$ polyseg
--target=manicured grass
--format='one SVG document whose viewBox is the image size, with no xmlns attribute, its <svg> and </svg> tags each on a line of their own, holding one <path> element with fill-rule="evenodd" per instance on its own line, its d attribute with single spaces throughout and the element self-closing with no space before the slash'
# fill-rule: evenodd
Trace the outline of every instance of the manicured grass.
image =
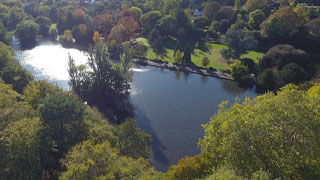
<svg viewBox="0 0 320 180">
<path fill-rule="evenodd" d="M 222 57 L 220 51 L 227 48 L 227 46 L 221 44 L 205 43 L 200 43 L 195 49 L 193 52 L 192 57 L 192 61 L 196 66 L 203 67 L 202 62 L 203 57 L 208 57 L 209 61 L 210 61 L 208 66 L 206 66 L 207 68 L 212 67 L 216 69 L 230 69 L 230 65 L 231 65 L 238 61 L 238 60 L 234 59 L 228 60 Z M 174 59 L 173 55 L 174 51 L 173 48 L 164 47 L 163 59 L 161 56 L 157 56 L 155 52 L 153 51 L 148 42 L 147 39 L 143 38 L 137 38 L 136 41 L 141 42 L 148 47 L 148 49 L 146 53 L 146 58 L 157 59 L 173 63 Z M 241 57 L 245 57 L 250 58 L 257 62 L 257 58 L 261 57 L 265 54 L 259 52 L 251 51 L 248 52 L 248 53 L 241 56 Z M 170 42 L 171 47 L 173 47 L 171 42 Z"/>
<path fill-rule="evenodd" d="M 245 54 L 241 55 L 241 58 L 248 58 L 252 59 L 255 63 L 258 63 L 258 59 L 263 57 L 265 54 L 260 52 L 252 51 L 248 51 L 247 54 Z"/>
</svg>

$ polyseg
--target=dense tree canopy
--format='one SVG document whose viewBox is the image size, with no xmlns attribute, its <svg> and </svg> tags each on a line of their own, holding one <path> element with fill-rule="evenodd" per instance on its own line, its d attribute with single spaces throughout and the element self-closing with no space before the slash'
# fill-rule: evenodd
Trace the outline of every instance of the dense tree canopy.
<svg viewBox="0 0 320 180">
<path fill-rule="evenodd" d="M 319 86 L 315 86 L 306 92 L 299 90 L 296 86 L 288 85 L 275 95 L 272 93 L 267 93 L 252 100 L 247 99 L 241 104 L 235 104 L 230 108 L 227 109 L 224 102 L 218 112 L 205 127 L 205 134 L 204 139 L 199 142 L 202 148 L 203 153 L 207 153 L 212 161 L 218 166 L 223 165 L 234 167 L 240 175 L 247 175 L 262 170 L 270 172 L 274 178 L 279 177 L 287 179 L 297 177 L 303 179 L 316 179 L 320 178 L 319 165 L 320 154 L 319 149 L 319 129 L 320 115 Z"/>
</svg>

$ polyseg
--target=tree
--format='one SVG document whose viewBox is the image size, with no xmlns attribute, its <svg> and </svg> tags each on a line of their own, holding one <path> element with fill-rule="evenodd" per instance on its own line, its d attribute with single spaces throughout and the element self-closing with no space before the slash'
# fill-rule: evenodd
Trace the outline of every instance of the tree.
<svg viewBox="0 0 320 180">
<path fill-rule="evenodd" d="M 72 35 L 75 39 L 77 43 L 86 45 L 92 42 L 92 37 L 91 39 L 93 32 L 90 32 L 90 30 L 85 24 L 81 24 L 77 26 L 74 26 L 72 30 Z"/>
<path fill-rule="evenodd" d="M 306 20 L 304 16 L 294 11 L 290 7 L 286 6 L 286 7 L 281 8 L 267 18 L 261 25 L 261 33 L 265 38 L 270 39 L 274 42 L 279 42 L 281 43 L 290 41 L 293 36 L 299 31 L 301 27 L 305 24 Z"/>
<path fill-rule="evenodd" d="M 0 149 L 1 154 L 0 171 L 0 179 L 9 179 L 26 180 L 41 179 L 42 175 L 42 172 L 40 160 L 41 155 L 40 148 L 41 144 L 40 135 L 41 137 L 42 124 L 39 118 L 24 118 L 12 123 L 0 133 Z"/>
<path fill-rule="evenodd" d="M 158 29 L 160 34 L 164 36 L 170 36 L 168 35 L 176 36 L 178 27 L 177 19 L 170 15 L 166 15 L 160 19 L 157 24 L 157 29 Z"/>
<path fill-rule="evenodd" d="M 206 67 L 210 62 L 208 58 L 209 57 L 203 57 L 202 61 L 202 65 Z"/>
<path fill-rule="evenodd" d="M 58 28 L 57 30 L 56 24 L 51 24 L 50 28 L 49 29 L 49 33 L 50 37 L 52 40 L 56 40 L 57 38 L 58 32 Z"/>
<path fill-rule="evenodd" d="M 92 39 L 94 43 L 100 43 L 102 40 L 98 32 L 96 31 L 95 31 Z"/>
<path fill-rule="evenodd" d="M 8 42 L 7 31 L 7 30 L 1 21 L 0 19 L 0 41 L 7 43 Z"/>
<path fill-rule="evenodd" d="M 289 45 L 277 45 L 269 49 L 265 56 L 261 59 L 259 63 L 259 67 L 263 69 L 270 68 L 282 69 L 284 65 L 291 63 L 295 63 L 303 67 L 307 67 L 309 63 L 308 58 L 308 56 L 305 51 L 299 49 L 295 49 L 293 46 Z"/>
<path fill-rule="evenodd" d="M 240 175 L 248 175 L 260 170 L 271 173 L 273 179 L 278 178 L 285 179 L 298 177 L 302 179 L 317 179 L 320 177 L 319 168 L 319 161 L 320 157 L 319 152 L 319 132 L 320 114 L 319 93 L 311 95 L 307 92 L 299 90 L 295 85 L 288 85 L 279 91 L 276 96 L 271 92 L 259 96 L 252 100 L 247 98 L 242 104 L 235 103 L 232 107 L 227 108 L 225 103 L 221 105 L 218 112 L 205 127 L 205 137 L 199 142 L 203 153 L 207 153 L 211 161 L 215 162 L 215 168 L 224 165 L 235 168 Z M 316 161 L 310 161 L 311 158 Z"/>
<path fill-rule="evenodd" d="M 103 34 L 103 36 L 107 37 L 109 34 L 111 30 L 114 23 L 113 24 L 113 19 L 111 14 L 102 14 L 104 15 L 99 15 L 94 18 L 94 29 L 99 32 Z"/>
<path fill-rule="evenodd" d="M 248 67 L 244 65 L 241 63 L 237 63 L 236 65 L 232 66 L 231 74 L 234 78 L 235 80 L 239 80 L 243 77 L 249 75 L 249 71 Z"/>
<path fill-rule="evenodd" d="M 119 143 L 118 145 L 120 152 L 121 155 L 127 156 L 135 158 L 143 157 L 144 158 L 148 158 L 149 156 L 151 145 L 151 135 L 148 134 L 144 132 L 140 132 L 140 129 L 136 127 L 136 122 L 132 119 L 126 119 L 124 123 L 119 126 L 117 130 L 117 135 L 119 139 Z"/>
<path fill-rule="evenodd" d="M 164 180 L 179 180 L 194 179 L 198 179 L 203 178 L 212 173 L 212 169 L 213 165 L 211 161 L 203 154 L 201 154 L 191 157 L 185 157 L 178 161 L 177 165 L 171 165 L 169 169 L 165 175 Z"/>
<path fill-rule="evenodd" d="M 30 20 L 25 20 L 18 24 L 15 33 L 19 39 L 22 45 L 25 46 L 35 45 L 36 41 L 36 36 L 38 32 L 39 28 L 39 27 L 34 21 Z"/>
<path fill-rule="evenodd" d="M 319 51 L 320 39 L 320 18 L 316 18 L 309 21 L 309 22 L 304 25 L 304 30 L 305 34 L 302 35 L 302 42 L 306 42 L 307 39 L 307 43 L 302 43 L 304 44 L 300 47 L 306 49 L 309 51 L 315 52 Z"/>
<path fill-rule="evenodd" d="M 155 27 L 150 33 L 148 37 L 148 40 L 153 50 L 158 54 L 160 54 L 161 51 L 162 53 L 163 47 L 163 40 L 161 36 L 160 37 L 160 33 Z"/>
<path fill-rule="evenodd" d="M 118 25 L 123 25 L 126 31 L 128 37 L 133 36 L 135 32 L 136 33 L 139 32 L 141 28 L 140 27 L 140 26 L 136 20 L 131 16 L 127 16 L 120 18 L 118 21 Z"/>
<path fill-rule="evenodd" d="M 90 106 L 95 106 L 109 118 L 111 122 L 120 124 L 126 118 L 130 116 L 131 110 L 128 98 L 130 86 L 131 78 L 128 74 L 128 67 L 130 64 L 127 59 L 117 66 L 112 64 L 109 55 L 107 48 L 104 44 L 100 43 L 95 45 L 95 47 L 90 49 L 88 59 L 88 65 L 75 66 L 74 61 L 71 56 L 69 59 L 69 68 L 70 84 L 74 92 L 80 96 L 85 101 L 87 101 Z M 126 49 L 125 53 L 130 53 L 132 52 Z M 125 57 L 132 57 L 132 55 L 125 55 Z"/>
<path fill-rule="evenodd" d="M 132 7 L 130 8 L 121 10 L 120 13 L 120 15 L 121 17 L 126 16 L 130 16 L 134 17 L 135 20 L 139 20 L 139 19 L 143 13 L 142 9 L 141 9 L 138 7 Z"/>
<path fill-rule="evenodd" d="M 218 3 L 216 2 L 212 2 L 207 4 L 206 4 L 203 10 L 203 15 L 208 18 L 209 21 L 211 22 L 213 20 L 214 16 L 218 11 L 219 10 L 220 10 L 222 6 Z"/>
<path fill-rule="evenodd" d="M 149 34 L 151 31 L 156 25 L 158 20 L 162 17 L 160 12 L 158 11 L 150 11 L 147 13 L 142 15 L 140 19 L 140 23 L 141 23 L 143 29 L 143 33 L 145 34 Z"/>
<path fill-rule="evenodd" d="M 23 94 L 25 98 L 25 101 L 29 103 L 28 104 L 32 106 L 34 110 L 37 110 L 40 105 L 41 105 L 41 101 L 43 101 L 48 95 L 52 95 L 59 92 L 62 92 L 62 90 L 48 82 L 47 80 L 40 80 L 42 81 L 33 82 L 29 83 L 27 87 L 24 90 Z"/>
<path fill-rule="evenodd" d="M 34 117 L 34 113 L 28 104 L 24 101 L 23 100 L 23 96 L 15 91 L 13 90 L 11 86 L 6 84 L 0 83 L 0 94 L 1 92 L 0 101 L 0 115 L 1 113 L 0 120 L 0 128 L 1 132 L 10 124 L 20 120 L 24 118 L 32 118 Z M 4 155 L 5 154 L 0 154 L 0 155 Z"/>
<path fill-rule="evenodd" d="M 257 65 L 252 59 L 248 58 L 241 58 L 239 59 L 241 63 L 245 66 L 247 66 L 250 73 L 256 74 L 258 70 L 258 66 Z"/>
<path fill-rule="evenodd" d="M 35 20 L 35 21 L 39 26 L 39 34 L 43 36 L 44 37 L 48 37 L 49 35 L 49 29 L 51 25 L 51 20 L 47 17 L 42 16 L 38 16 Z"/>
<path fill-rule="evenodd" d="M 111 31 L 108 37 L 108 41 L 111 42 L 113 40 L 115 41 L 119 49 L 120 46 L 121 47 L 122 42 L 124 42 L 128 40 L 129 40 L 129 34 L 128 34 L 126 29 L 121 23 L 120 25 L 114 26 Z"/>
<path fill-rule="evenodd" d="M 243 54 L 247 52 L 245 51 L 252 50 L 257 47 L 257 41 L 254 36 L 250 34 L 251 33 L 246 30 L 240 29 L 229 29 L 226 34 L 225 43 L 230 49 L 232 53 L 232 57 L 235 58 L 239 58 L 241 54 Z"/>
<path fill-rule="evenodd" d="M 59 41 L 63 44 L 65 45 L 69 45 L 73 43 L 74 37 L 73 39 L 72 32 L 69 30 L 64 31 L 64 34 L 59 37 Z"/>
<path fill-rule="evenodd" d="M 248 25 L 253 29 L 259 30 L 258 29 L 260 28 L 260 24 L 266 19 L 266 17 L 263 11 L 259 9 L 258 9 L 254 11 L 249 14 L 249 18 Z"/>
<path fill-rule="evenodd" d="M 285 65 L 279 73 L 279 76 L 283 84 L 284 85 L 290 83 L 299 84 L 297 83 L 301 82 L 306 79 L 306 73 L 303 68 L 295 63 L 290 63 L 286 65 Z"/>
<path fill-rule="evenodd" d="M 46 153 L 43 162 L 43 166 L 47 174 L 51 177 L 56 177 L 61 170 L 62 166 L 60 160 L 68 151 L 72 146 L 84 140 L 86 133 L 84 122 L 84 115 L 86 106 L 79 101 L 74 95 L 63 92 L 59 93 L 59 92 L 52 95 L 47 96 L 43 101 L 39 109 L 40 117 L 43 124 L 42 144 L 43 150 Z"/>
<path fill-rule="evenodd" d="M 10 11 L 6 26 L 9 31 L 11 31 L 17 28 L 17 25 L 22 22 L 24 18 L 26 15 L 26 13 L 24 13 L 23 9 L 16 6 L 15 6 L 11 8 Z"/>
<path fill-rule="evenodd" d="M 272 68 L 268 68 L 258 74 L 257 78 L 257 82 L 258 86 L 265 90 L 274 90 L 278 88 L 279 86 L 279 79 L 277 71 L 270 69 Z"/>
<path fill-rule="evenodd" d="M 249 12 L 251 12 L 259 9 L 264 11 L 267 12 L 269 11 L 268 4 L 269 4 L 269 0 L 247 0 L 244 6 L 242 7 Z"/>
<path fill-rule="evenodd" d="M 181 52 L 179 48 L 175 53 L 174 56 L 175 62 L 181 64 L 183 59 L 182 53 Z"/>
<path fill-rule="evenodd" d="M 236 13 L 234 9 L 231 7 L 225 6 L 218 10 L 219 11 L 215 14 L 214 19 L 214 20 L 221 21 L 223 19 L 228 19 L 231 24 L 236 20 Z"/>
<path fill-rule="evenodd" d="M 179 1 L 171 0 L 164 0 L 162 9 L 161 13 L 162 11 L 162 14 L 167 15 L 171 12 L 175 10 L 175 9 L 179 9 L 180 7 L 180 3 Z"/>
<path fill-rule="evenodd" d="M 29 82 L 33 80 L 33 78 L 32 74 L 21 66 L 17 60 L 13 58 L 13 49 L 10 47 L 1 42 L 0 43 L 0 77 L 5 83 L 10 84 L 12 85 L 13 89 L 19 93 L 22 93 L 24 88 L 28 85 Z"/>
</svg>

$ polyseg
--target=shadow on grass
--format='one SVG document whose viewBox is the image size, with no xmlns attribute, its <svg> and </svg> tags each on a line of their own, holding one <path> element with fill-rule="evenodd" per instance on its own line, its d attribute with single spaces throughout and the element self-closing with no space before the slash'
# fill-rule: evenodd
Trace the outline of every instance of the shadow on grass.
<svg viewBox="0 0 320 180">
<path fill-rule="evenodd" d="M 211 53 L 210 50 L 210 49 L 207 44 L 203 41 L 202 41 L 198 43 L 198 48 L 196 48 L 202 51 L 207 53 Z"/>
</svg>

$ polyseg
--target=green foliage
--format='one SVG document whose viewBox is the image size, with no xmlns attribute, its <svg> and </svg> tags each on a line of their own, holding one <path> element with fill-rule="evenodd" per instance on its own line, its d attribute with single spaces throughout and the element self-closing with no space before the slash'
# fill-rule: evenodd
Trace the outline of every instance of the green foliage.
<svg viewBox="0 0 320 180">
<path fill-rule="evenodd" d="M 251 12 L 259 9 L 265 11 L 265 12 L 269 12 L 269 8 L 268 6 L 269 0 L 247 0 L 244 6 L 243 7 L 246 11 Z"/>
<path fill-rule="evenodd" d="M 275 42 L 281 43 L 290 41 L 290 37 L 291 39 L 298 31 L 303 25 L 306 21 L 305 17 L 301 14 L 294 11 L 290 7 L 286 6 L 286 7 L 281 8 L 267 18 L 261 25 L 261 32 L 264 37 Z"/>
<path fill-rule="evenodd" d="M 244 65 L 241 63 L 237 63 L 236 65 L 232 66 L 231 74 L 234 78 L 235 80 L 239 80 L 243 77 L 249 75 L 249 71 L 248 67 Z"/>
<path fill-rule="evenodd" d="M 279 76 L 281 80 L 284 85 L 290 83 L 298 84 L 300 82 L 306 79 L 306 73 L 303 68 L 295 63 L 290 63 L 286 65 L 285 65 L 281 71 L 279 71 Z"/>
<path fill-rule="evenodd" d="M 218 3 L 216 2 L 212 2 L 207 4 L 206 4 L 203 10 L 203 15 L 208 18 L 208 20 L 211 22 L 212 21 L 215 14 L 220 10 L 222 6 Z"/>
<path fill-rule="evenodd" d="M 225 43 L 232 51 L 231 50 L 233 59 L 234 58 L 238 58 L 242 55 L 240 54 L 244 54 L 249 50 L 253 50 L 257 45 L 257 41 L 255 38 L 249 31 L 241 29 L 232 29 L 232 28 L 228 30 L 226 34 Z"/>
<path fill-rule="evenodd" d="M 295 49 L 293 46 L 289 45 L 277 45 L 269 49 L 265 56 L 259 61 L 259 66 L 264 69 L 267 68 L 273 68 L 280 69 L 287 64 L 291 63 L 295 63 L 303 67 L 307 67 L 309 63 L 307 53 L 304 51 L 299 49 Z"/>
<path fill-rule="evenodd" d="M 232 180 L 242 180 L 246 179 L 242 177 L 237 175 L 236 174 L 235 170 L 230 169 L 225 167 L 220 167 L 222 168 L 217 169 L 214 173 L 205 179 L 206 180 L 227 180 L 225 179 Z"/>
<path fill-rule="evenodd" d="M 180 1 L 172 0 L 164 0 L 162 10 L 162 14 L 165 14 L 166 15 L 175 10 L 180 8 Z"/>
<path fill-rule="evenodd" d="M 1 93 L 0 100 L 0 129 L 1 131 L 6 128 L 9 124 L 20 120 L 23 118 L 31 118 L 35 115 L 34 114 L 30 107 L 27 103 L 23 101 L 23 96 L 22 96 L 15 91 L 14 91 L 10 85 L 5 85 L 7 84 L 0 83 L 0 95 Z"/>
<path fill-rule="evenodd" d="M 89 28 L 84 24 L 79 24 L 81 25 L 75 26 L 73 27 L 72 31 L 72 35 L 75 39 L 77 43 L 86 45 L 90 43 L 91 41 L 92 43 L 92 38 L 91 38 L 93 34 L 93 32 L 90 32 Z"/>
<path fill-rule="evenodd" d="M 274 90 L 278 88 L 279 86 L 279 79 L 277 71 L 270 69 L 272 68 L 268 68 L 263 71 L 264 72 L 259 73 L 259 74 L 257 78 L 257 83 L 262 89 L 269 90 Z"/>
<path fill-rule="evenodd" d="M 84 125 L 84 114 L 86 106 L 81 103 L 75 96 L 67 93 L 57 93 L 52 95 L 47 96 L 43 101 L 41 106 L 39 109 L 40 117 L 43 124 L 43 141 L 42 147 L 44 147 L 45 156 L 46 160 L 44 165 L 43 165 L 46 172 L 51 178 L 57 177 L 62 168 L 60 160 L 68 151 L 72 146 L 80 142 L 85 138 L 87 133 L 86 128 Z"/>
<path fill-rule="evenodd" d="M 71 56 L 69 59 L 69 68 L 70 84 L 73 90 L 85 101 L 87 101 L 89 105 L 98 107 L 100 111 L 104 113 L 113 123 L 119 123 L 124 121 L 124 119 L 131 115 L 131 106 L 127 100 L 129 93 L 131 78 L 130 72 L 129 71 L 132 54 L 132 50 L 125 50 L 123 56 L 125 59 L 120 66 L 112 64 L 108 53 L 107 48 L 104 44 L 100 43 L 89 51 L 88 61 L 88 65 L 75 66 L 74 61 Z"/>
<path fill-rule="evenodd" d="M 214 17 L 214 20 L 220 21 L 224 19 L 230 20 L 228 21 L 232 24 L 236 19 L 236 13 L 234 9 L 231 7 L 225 6 L 223 7 L 217 11 L 217 12 Z"/>
<path fill-rule="evenodd" d="M 148 34 L 149 34 L 152 29 L 156 26 L 158 20 L 161 19 L 161 13 L 158 11 L 150 11 L 147 13 L 142 15 L 140 19 L 140 22 L 143 28 L 143 33 Z"/>
<path fill-rule="evenodd" d="M 266 19 L 266 17 L 263 11 L 259 9 L 258 9 L 254 11 L 249 14 L 249 18 L 248 25 L 253 29 L 259 30 L 258 29 L 260 28 L 260 24 Z"/>
<path fill-rule="evenodd" d="M 178 165 L 172 165 L 169 169 L 165 175 L 164 180 L 190 180 L 203 178 L 212 173 L 212 168 L 213 164 L 212 163 L 204 154 L 196 155 L 197 156 L 183 158 L 176 164 Z"/>
<path fill-rule="evenodd" d="M 6 127 L 0 134 L 0 155 L 1 159 L 0 166 L 0 178 L 4 179 L 29 180 L 40 179 L 42 175 L 41 170 L 40 158 L 41 132 L 42 124 L 39 118 L 23 118 L 23 119 L 13 122 Z"/>
<path fill-rule="evenodd" d="M 158 28 L 161 35 L 170 35 L 175 36 L 177 34 L 178 24 L 176 18 L 170 15 L 167 15 L 158 20 L 157 27 Z"/>
<path fill-rule="evenodd" d="M 119 156 L 119 152 L 115 149 L 111 148 L 108 143 L 104 143 L 96 145 L 92 145 L 90 142 L 86 141 L 74 147 L 68 154 L 66 158 L 63 162 L 67 169 L 60 177 L 61 180 L 76 180 L 80 179 L 84 180 L 97 179 L 105 179 L 109 180 L 116 179 L 126 179 L 130 180 L 147 179 L 160 179 L 161 175 L 153 169 L 149 168 L 149 162 L 141 158 L 136 160 L 128 157 Z"/>
<path fill-rule="evenodd" d="M 49 29 L 51 25 L 51 21 L 50 18 L 42 16 L 38 16 L 35 20 L 35 21 L 39 26 L 39 34 L 43 36 L 44 37 L 48 37 L 49 35 Z"/>
<path fill-rule="evenodd" d="M 32 20 L 26 20 L 24 21 L 23 21 L 17 25 L 17 28 L 15 32 L 16 35 L 19 39 L 22 45 L 25 46 L 35 45 L 36 41 L 36 36 L 38 32 L 39 28 L 39 25 L 37 24 Z"/>
<path fill-rule="evenodd" d="M 144 158 L 148 158 L 149 156 L 151 145 L 151 137 L 150 135 L 145 133 L 146 132 L 140 132 L 140 129 L 136 127 L 136 122 L 132 119 L 126 119 L 124 123 L 119 126 L 117 130 L 117 135 L 119 139 L 119 143 L 118 145 L 120 152 L 121 155 L 127 156 L 135 158 L 143 157 Z"/>
<path fill-rule="evenodd" d="M 203 152 L 209 155 L 211 161 L 215 162 L 216 166 L 226 165 L 234 168 L 242 175 L 248 175 L 260 170 L 270 172 L 275 177 L 280 177 L 286 179 L 298 178 L 299 179 L 317 179 L 320 177 L 319 166 L 319 133 L 320 112 L 319 93 L 311 93 L 299 90 L 295 85 L 289 85 L 279 90 L 276 96 L 271 92 L 257 97 L 253 100 L 247 99 L 241 104 L 235 104 L 230 108 L 226 108 L 224 103 L 218 112 L 205 127 L 205 137 L 199 142 Z"/>
<path fill-rule="evenodd" d="M 49 35 L 52 40 L 56 40 L 57 38 L 58 32 L 58 28 L 57 30 L 56 24 L 52 24 L 49 29 Z"/>
<path fill-rule="evenodd" d="M 177 51 L 176 51 L 174 56 L 175 62 L 181 64 L 183 60 L 183 56 L 180 50 L 181 49 L 177 49 Z"/>
<path fill-rule="evenodd" d="M 1 21 L 0 19 L 0 41 L 7 43 L 8 43 L 8 35 L 7 30 Z"/>
<path fill-rule="evenodd" d="M 30 72 L 25 69 L 20 65 L 18 61 L 13 58 L 13 49 L 10 47 L 0 42 L 0 77 L 5 83 L 10 84 L 12 85 L 14 90 L 20 93 L 22 93 L 24 88 L 26 87 L 31 80 L 33 80 L 33 77 Z"/>
<path fill-rule="evenodd" d="M 24 92 L 25 100 L 32 106 L 34 110 L 37 110 L 40 105 L 42 100 L 46 98 L 48 95 L 52 95 L 58 92 L 63 92 L 59 88 L 51 84 L 46 80 L 40 80 L 42 81 L 32 82 L 25 88 Z"/>
</svg>

